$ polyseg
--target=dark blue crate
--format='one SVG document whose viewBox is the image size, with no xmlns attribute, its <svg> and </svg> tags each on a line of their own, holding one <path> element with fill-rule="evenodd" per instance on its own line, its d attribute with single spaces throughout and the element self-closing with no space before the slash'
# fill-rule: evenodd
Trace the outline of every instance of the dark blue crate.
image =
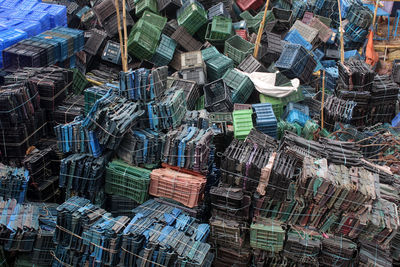
<svg viewBox="0 0 400 267">
<path fill-rule="evenodd" d="M 312 53 L 314 55 L 315 59 L 319 61 L 322 60 L 322 59 L 324 56 L 325 55 L 323 51 L 319 49 L 315 49 Z"/>
<path fill-rule="evenodd" d="M 33 37 L 28 40 L 30 40 L 45 44 L 53 46 L 52 47 L 52 60 L 48 60 L 47 65 L 51 65 L 56 63 L 59 59 L 60 47 L 58 43 L 59 42 L 50 42 L 45 39 L 43 39 L 39 37 Z"/>
<path fill-rule="evenodd" d="M 31 11 L 25 16 L 25 20 L 30 21 L 36 21 L 40 22 L 42 31 L 45 31 L 50 29 L 50 16 L 47 12 L 37 11 Z"/>
<path fill-rule="evenodd" d="M 59 26 L 63 26 L 67 25 L 67 11 L 66 6 L 60 5 L 51 5 L 47 10 L 51 17 L 50 23 L 52 28 Z"/>
<path fill-rule="evenodd" d="M 278 60 L 275 64 L 275 67 L 279 69 L 285 76 L 292 79 L 298 77 L 303 71 L 307 63 L 310 58 L 310 55 L 304 47 L 298 44 L 294 44 L 285 42 L 282 52 Z"/>
<path fill-rule="evenodd" d="M 74 52 L 78 52 L 82 50 L 83 50 L 85 42 L 84 37 L 84 32 L 80 30 L 63 27 L 57 27 L 52 30 L 52 31 L 57 32 L 68 35 L 73 36 L 74 40 Z"/>
<path fill-rule="evenodd" d="M 272 105 L 269 103 L 262 103 L 260 104 L 253 104 L 252 107 L 254 111 L 255 117 L 256 115 L 255 123 L 256 121 L 255 128 L 258 130 L 262 132 L 275 138 L 276 138 L 277 134 L 277 120 L 275 115 L 273 111 Z"/>
<path fill-rule="evenodd" d="M 74 54 L 71 58 L 70 56 L 69 63 L 69 68 L 75 68 L 76 66 L 76 57 Z"/>
<path fill-rule="evenodd" d="M 56 42 L 60 45 L 59 50 L 58 62 L 60 62 L 66 60 L 68 57 L 68 40 L 60 37 L 53 36 L 49 34 L 45 33 L 43 33 L 37 36 L 37 37 L 48 40 L 50 42 Z"/>
<path fill-rule="evenodd" d="M 23 31 L 26 32 L 28 37 L 32 37 L 37 35 L 40 34 L 41 30 L 41 25 L 39 22 L 29 21 L 24 21 L 26 22 L 22 22 L 13 26 L 14 29 L 18 29 Z"/>
<path fill-rule="evenodd" d="M 312 45 L 304 39 L 296 29 L 294 29 L 287 33 L 284 39 L 284 40 L 294 44 L 299 44 L 306 48 L 307 50 L 311 50 L 312 49 Z"/>
</svg>

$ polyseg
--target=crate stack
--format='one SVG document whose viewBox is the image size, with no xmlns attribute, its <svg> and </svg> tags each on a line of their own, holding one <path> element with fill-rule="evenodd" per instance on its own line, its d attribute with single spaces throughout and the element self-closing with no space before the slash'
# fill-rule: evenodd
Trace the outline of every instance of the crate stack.
<svg viewBox="0 0 400 267">
<path fill-rule="evenodd" d="M 277 138 L 277 120 L 274 114 L 274 112 L 271 104 L 267 103 L 262 104 L 262 103 L 258 104 L 253 104 L 252 107 L 254 111 L 255 115 L 255 128 L 260 131 L 274 138 Z"/>
<path fill-rule="evenodd" d="M 5 199 L 16 199 L 17 203 L 22 203 L 25 201 L 26 195 L 28 188 L 28 183 L 30 179 L 29 171 L 24 168 L 18 168 L 0 164 L 1 179 L 0 196 Z"/>
<path fill-rule="evenodd" d="M 188 80 L 194 81 L 200 86 L 204 85 L 206 82 L 207 78 L 205 69 L 206 67 L 205 63 L 204 63 L 201 51 L 193 51 L 191 52 L 182 53 L 181 56 L 181 74 L 183 78 L 183 79 Z"/>
<path fill-rule="evenodd" d="M 371 26 L 373 17 L 373 13 L 368 7 L 361 5 L 357 4 L 353 4 L 347 13 L 346 18 L 348 22 L 345 27 L 345 32 L 349 37 L 352 42 L 360 43 L 364 41 L 367 36 L 369 27 Z"/>
<path fill-rule="evenodd" d="M 370 126 L 379 122 L 381 123 L 390 122 L 395 115 L 396 109 L 396 104 L 398 100 L 399 88 L 398 84 L 395 83 L 390 76 L 386 75 L 376 75 L 372 85 L 370 102 L 372 107 L 370 110 L 369 118 L 368 118 Z"/>
</svg>

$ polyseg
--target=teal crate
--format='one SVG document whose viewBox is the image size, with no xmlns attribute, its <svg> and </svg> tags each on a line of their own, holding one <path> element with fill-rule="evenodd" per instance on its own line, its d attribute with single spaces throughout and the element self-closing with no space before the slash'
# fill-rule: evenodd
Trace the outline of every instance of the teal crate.
<svg viewBox="0 0 400 267">
<path fill-rule="evenodd" d="M 207 23 L 208 20 L 206 11 L 204 9 L 201 5 L 196 2 L 190 4 L 185 7 L 182 7 L 183 9 L 178 16 L 177 20 L 179 25 L 184 27 L 187 31 L 189 34 L 194 35 L 203 25 Z"/>
<path fill-rule="evenodd" d="M 252 93 L 254 89 L 254 85 L 250 78 L 244 74 L 234 69 L 230 69 L 224 74 L 223 79 L 225 81 L 226 85 L 230 87 L 232 90 L 232 102 L 235 103 L 245 103 L 248 99 Z"/>
<path fill-rule="evenodd" d="M 250 32 L 254 33 L 258 33 L 258 30 L 260 26 L 261 22 L 263 18 L 264 11 L 259 12 L 257 15 L 253 16 L 251 14 L 249 11 L 245 11 L 240 14 L 240 18 L 241 18 L 246 21 L 247 28 L 248 28 Z M 272 11 L 269 11 L 267 12 L 266 23 L 275 19 L 273 14 Z"/>
<path fill-rule="evenodd" d="M 210 47 L 205 49 L 201 51 L 202 53 L 203 61 L 205 62 L 215 57 L 222 55 L 218 50 L 216 47 L 212 46 Z"/>
<path fill-rule="evenodd" d="M 146 10 L 143 14 L 142 19 L 155 27 L 161 31 L 163 30 L 167 22 L 167 18 L 156 14 Z"/>
<path fill-rule="evenodd" d="M 211 31 L 211 24 L 210 22 L 207 26 L 207 32 L 206 30 L 205 40 L 209 42 L 211 44 L 219 48 L 222 48 L 224 46 L 225 42 L 226 39 L 213 39 L 210 37 Z"/>
<path fill-rule="evenodd" d="M 227 40 L 225 42 L 224 54 L 233 60 L 235 64 L 240 64 L 248 55 L 253 53 L 254 49 L 254 44 L 251 43 L 245 40 L 239 36 L 235 35 L 233 36 Z"/>
<path fill-rule="evenodd" d="M 234 63 L 233 60 L 223 55 L 218 56 L 220 57 L 216 57 L 211 59 L 206 62 L 207 70 L 207 76 L 209 80 L 210 81 L 214 81 L 220 78 L 222 78 L 226 71 L 234 67 Z"/>
<path fill-rule="evenodd" d="M 253 113 L 252 109 L 244 109 L 242 110 L 236 110 L 232 112 L 234 131 L 234 138 L 238 139 L 239 140 L 244 140 L 250 132 L 253 127 L 252 115 Z"/>
<path fill-rule="evenodd" d="M 150 61 L 155 65 L 158 66 L 167 66 L 173 58 L 177 44 L 175 41 L 166 35 L 162 34 L 161 36 L 161 40 L 159 45 L 157 48 L 155 53 Z"/>
<path fill-rule="evenodd" d="M 137 17 L 141 17 L 142 14 L 147 10 L 152 12 L 158 14 L 157 1 L 158 0 L 140 0 L 135 3 L 135 13 Z"/>
<path fill-rule="evenodd" d="M 140 20 L 133 28 L 129 36 L 128 43 L 128 52 L 132 55 L 139 59 L 145 59 L 150 60 L 155 53 L 158 46 L 159 40 L 161 35 L 161 31 L 155 27 L 143 20 Z"/>
<path fill-rule="evenodd" d="M 211 28 L 209 36 L 210 39 L 220 40 L 224 40 L 229 38 L 229 37 L 232 33 L 232 19 L 219 16 L 215 16 L 217 17 L 214 17 L 211 24 Z"/>
<path fill-rule="evenodd" d="M 73 80 L 72 89 L 74 94 L 79 95 L 83 92 L 85 88 L 87 88 L 90 84 L 89 82 L 83 74 L 77 69 L 73 69 L 74 74 L 73 75 Z"/>
</svg>

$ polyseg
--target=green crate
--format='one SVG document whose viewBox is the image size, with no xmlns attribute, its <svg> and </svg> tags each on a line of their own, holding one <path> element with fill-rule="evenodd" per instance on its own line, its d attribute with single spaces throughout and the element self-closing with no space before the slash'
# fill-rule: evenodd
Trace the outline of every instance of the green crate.
<svg viewBox="0 0 400 267">
<path fill-rule="evenodd" d="M 234 136 L 235 138 L 240 140 L 244 140 L 250 132 L 253 127 L 253 123 L 252 118 L 253 111 L 249 109 L 245 109 L 241 110 L 236 110 L 232 112 L 234 131 Z"/>
<path fill-rule="evenodd" d="M 187 31 L 189 34 L 194 35 L 203 25 L 207 23 L 208 20 L 206 10 L 205 12 L 204 8 L 197 3 L 192 3 L 187 6 L 184 9 L 178 16 L 177 20 L 179 25 L 184 27 Z"/>
<path fill-rule="evenodd" d="M 215 46 L 211 46 L 201 51 L 202 53 L 202 57 L 204 62 L 205 62 L 211 59 L 219 56 L 222 55 Z"/>
<path fill-rule="evenodd" d="M 210 38 L 211 30 L 211 23 L 209 23 L 207 27 L 206 35 L 205 36 L 205 40 L 209 42 L 211 44 L 219 48 L 222 48 L 224 46 L 225 42 L 226 39 L 214 39 Z"/>
<path fill-rule="evenodd" d="M 300 136 L 302 133 L 302 128 L 299 124 L 295 123 L 291 123 L 287 122 L 284 120 L 280 120 L 277 125 L 277 136 L 279 141 L 284 135 L 285 131 L 293 132 L 294 133 Z"/>
<path fill-rule="evenodd" d="M 239 36 L 238 35 L 234 35 L 227 40 L 225 42 L 224 54 L 233 60 L 236 65 L 240 64 L 248 55 L 253 53 L 254 48 L 254 44 L 251 43 L 245 40 Z"/>
<path fill-rule="evenodd" d="M 206 62 L 207 70 L 207 76 L 209 80 L 210 81 L 214 81 L 218 79 L 222 78 L 226 71 L 234 67 L 234 63 L 233 60 L 223 55 L 218 56 L 220 57 L 215 57 L 211 59 Z"/>
<path fill-rule="evenodd" d="M 268 96 L 261 94 L 260 95 L 260 103 L 270 103 L 272 106 L 276 118 L 280 118 L 282 116 L 284 109 L 284 105 L 281 98 L 277 98 Z"/>
<path fill-rule="evenodd" d="M 163 30 L 167 22 L 167 18 L 165 17 L 160 16 L 151 12 L 147 10 L 143 13 L 142 19 L 147 22 L 149 23 L 161 31 Z"/>
<path fill-rule="evenodd" d="M 246 21 L 247 28 L 248 28 L 250 32 L 254 33 L 258 33 L 258 30 L 260 26 L 261 22 L 263 18 L 264 11 L 260 12 L 255 16 L 253 17 L 249 11 L 245 11 L 240 14 L 240 16 L 241 18 Z M 267 11 L 266 23 L 275 19 L 273 14 L 272 11 Z"/>
<path fill-rule="evenodd" d="M 196 103 L 195 111 L 196 110 L 201 110 L 205 108 L 205 96 L 203 95 L 199 97 Z"/>
<path fill-rule="evenodd" d="M 225 81 L 226 85 L 230 87 L 232 90 L 232 102 L 235 103 L 240 103 L 244 104 L 248 99 L 252 93 L 255 88 L 253 83 L 249 77 L 240 72 L 235 69 L 230 69 L 224 74 L 223 79 Z"/>
<path fill-rule="evenodd" d="M 214 17 L 211 24 L 211 28 L 209 36 L 210 39 L 219 40 L 223 40 L 227 39 L 231 36 L 232 32 L 232 19 L 219 16 L 215 16 L 217 17 Z"/>
<path fill-rule="evenodd" d="M 108 164 L 106 169 L 105 188 L 105 192 L 108 194 L 113 194 L 126 197 L 132 199 L 140 204 L 147 200 L 148 196 L 148 189 L 150 182 L 150 177 L 151 171 L 146 169 L 132 166 L 120 160 L 114 160 Z"/>
<path fill-rule="evenodd" d="M 83 92 L 85 88 L 87 88 L 90 84 L 89 82 L 83 74 L 77 69 L 73 69 L 73 78 L 72 89 L 74 94 L 79 95 Z"/>
<path fill-rule="evenodd" d="M 173 58 L 177 44 L 174 40 L 166 35 L 162 34 L 161 36 L 161 40 L 159 45 L 157 48 L 155 53 L 150 61 L 155 65 L 158 66 L 167 66 Z"/>
<path fill-rule="evenodd" d="M 135 13 L 137 17 L 141 17 L 142 14 L 147 10 L 148 10 L 154 13 L 158 14 L 157 0 L 139 0 L 139 1 L 135 3 Z"/>
<path fill-rule="evenodd" d="M 223 122 L 232 123 L 233 121 L 232 113 L 230 112 L 211 112 L 210 114 L 209 112 L 209 117 L 210 123 L 216 123 Z"/>
<path fill-rule="evenodd" d="M 282 227 L 280 222 L 270 220 L 270 222 L 260 223 L 253 223 L 250 228 L 250 246 L 255 249 L 260 249 L 271 252 L 276 253 L 280 252 L 283 248 L 285 237 L 285 231 Z"/>
<path fill-rule="evenodd" d="M 129 36 L 128 43 L 128 52 L 133 56 L 141 60 L 146 59 L 150 59 L 155 54 L 161 35 L 161 31 L 155 27 L 143 20 L 139 20 L 139 22 L 135 24 Z"/>
</svg>

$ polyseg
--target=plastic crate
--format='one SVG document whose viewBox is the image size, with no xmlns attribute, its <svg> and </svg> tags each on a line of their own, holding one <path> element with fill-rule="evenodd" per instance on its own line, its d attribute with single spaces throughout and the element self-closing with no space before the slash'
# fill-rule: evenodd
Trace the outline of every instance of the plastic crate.
<svg viewBox="0 0 400 267">
<path fill-rule="evenodd" d="M 166 35 L 162 34 L 161 36 L 161 40 L 159 45 L 157 48 L 155 53 L 150 61 L 156 66 L 167 66 L 173 58 L 174 54 L 177 44 L 175 41 Z"/>
<path fill-rule="evenodd" d="M 232 19 L 219 16 L 215 16 L 217 17 L 214 17 L 211 24 L 211 28 L 209 36 L 210 39 L 219 40 L 224 40 L 228 38 L 232 33 Z"/>
<path fill-rule="evenodd" d="M 59 26 L 66 26 L 67 24 L 67 10 L 66 6 L 61 5 L 57 5 L 51 4 L 50 7 L 45 10 L 46 12 L 50 14 L 50 27 L 53 28 Z"/>
<path fill-rule="evenodd" d="M 286 118 L 286 121 L 290 123 L 297 123 L 301 126 L 304 127 L 305 123 L 312 118 L 300 111 L 296 109 L 290 111 Z"/>
<path fill-rule="evenodd" d="M 30 46 L 22 44 L 16 44 L 3 50 L 3 69 L 18 69 L 26 67 L 40 67 L 44 66 L 47 62 L 47 53 L 46 49 L 39 47 Z"/>
<path fill-rule="evenodd" d="M 85 42 L 84 36 L 84 32 L 80 30 L 70 28 L 62 27 L 57 27 L 51 30 L 54 32 L 56 32 L 72 36 L 74 40 L 74 52 L 78 52 L 82 50 L 83 50 Z"/>
<path fill-rule="evenodd" d="M 287 23 L 287 27 L 290 27 L 290 25 L 292 22 L 292 12 L 293 11 L 284 9 L 273 7 L 271 11 L 276 21 L 277 20 L 281 22 L 279 23 Z"/>
<path fill-rule="evenodd" d="M 186 101 L 187 109 L 192 111 L 195 107 L 197 101 L 200 97 L 201 93 L 201 87 L 198 86 L 196 82 L 188 80 L 179 79 L 175 79 L 172 83 L 170 87 L 175 87 L 177 90 L 182 89 L 186 97 Z"/>
<path fill-rule="evenodd" d="M 105 192 L 108 194 L 114 194 L 120 196 L 126 197 L 132 199 L 140 204 L 146 201 L 148 197 L 148 190 L 150 182 L 150 175 L 151 171 L 141 168 L 131 166 L 119 160 L 114 160 L 108 164 L 106 169 L 105 188 Z"/>
<path fill-rule="evenodd" d="M 400 113 L 398 113 L 394 119 L 393 117 L 393 120 L 391 122 L 392 127 L 397 128 L 399 128 L 400 126 Z"/>
<path fill-rule="evenodd" d="M 282 229 L 280 222 L 274 221 L 269 221 L 271 222 L 252 224 L 250 228 L 250 246 L 255 249 L 261 249 L 270 252 L 279 253 L 283 248 L 285 237 L 285 230 Z"/>
<path fill-rule="evenodd" d="M 207 26 L 207 28 L 205 36 L 205 40 L 209 43 L 219 48 L 223 48 L 224 44 L 226 39 L 213 39 L 210 37 L 211 33 L 211 28 L 212 26 L 210 22 Z"/>
<path fill-rule="evenodd" d="M 176 20 L 174 19 L 169 21 L 168 21 L 165 26 L 163 30 L 162 29 L 162 33 L 170 37 L 171 37 L 174 32 L 176 31 L 179 26 Z"/>
<path fill-rule="evenodd" d="M 267 70 L 261 63 L 250 54 L 238 65 L 238 69 L 242 71 L 247 73 L 260 72 L 266 72 Z"/>
<path fill-rule="evenodd" d="M 236 3 L 240 8 L 240 9 L 244 11 L 247 10 L 251 9 L 254 10 L 258 10 L 264 3 L 264 1 L 262 0 L 237 0 Z"/>
<path fill-rule="evenodd" d="M 86 78 L 79 70 L 75 69 L 74 70 L 73 80 L 72 89 L 75 95 L 80 95 L 90 84 Z"/>
<path fill-rule="evenodd" d="M 299 44 L 285 43 L 283 49 L 282 53 L 275 65 L 285 76 L 292 79 L 298 77 L 303 71 L 307 62 L 310 57 L 307 52 L 305 48 Z"/>
<path fill-rule="evenodd" d="M 98 53 L 104 42 L 104 41 L 107 37 L 107 32 L 95 29 L 94 29 L 89 33 L 91 34 L 89 38 L 86 42 L 84 47 L 84 51 L 92 55 L 94 55 L 98 54 Z"/>
<path fill-rule="evenodd" d="M 36 36 L 37 38 L 41 38 L 47 41 L 48 42 L 53 43 L 59 46 L 59 52 L 57 53 L 58 57 L 57 61 L 60 62 L 66 60 L 68 57 L 68 40 L 66 39 L 55 36 L 49 35 L 44 33 Z"/>
<path fill-rule="evenodd" d="M 202 52 L 200 51 L 191 51 L 193 52 L 188 52 L 181 54 L 181 70 L 193 68 L 204 68 L 204 62 L 202 56 Z"/>
<path fill-rule="evenodd" d="M 207 74 L 209 81 L 214 81 L 219 79 L 222 78 L 226 71 L 234 67 L 234 63 L 233 60 L 223 55 L 218 56 L 220 57 L 215 57 L 211 59 L 210 59 L 206 62 L 207 70 Z"/>
<path fill-rule="evenodd" d="M 277 138 L 277 120 L 273 111 L 272 105 L 267 103 L 263 103 L 261 104 L 253 104 L 252 106 L 254 110 L 255 116 L 255 125 L 256 129 L 274 138 Z"/>
<path fill-rule="evenodd" d="M 171 38 L 173 39 L 182 46 L 185 50 L 190 51 L 200 50 L 200 49 L 202 46 L 202 44 L 192 37 L 187 31 L 184 27 L 180 26 L 172 35 Z"/>
<path fill-rule="evenodd" d="M 301 21 L 305 24 L 309 25 L 311 21 L 314 17 L 314 13 L 310 12 L 305 12 Z"/>
<path fill-rule="evenodd" d="M 31 21 L 35 21 L 40 22 L 41 26 L 41 31 L 45 31 L 50 29 L 51 28 L 50 19 L 50 15 L 46 12 L 36 11 L 32 11 L 25 15 L 25 16 L 24 20 Z"/>
<path fill-rule="evenodd" d="M 128 43 L 128 52 L 132 55 L 139 59 L 151 59 L 157 49 L 159 40 L 161 35 L 161 31 L 155 27 L 143 20 L 140 20 L 135 26 L 132 30 L 129 36 Z"/>
<path fill-rule="evenodd" d="M 232 114 L 233 119 L 234 133 L 234 137 L 239 140 L 244 140 L 250 132 L 253 127 L 253 123 L 252 118 L 253 113 L 252 109 L 245 109 L 241 110 L 234 110 Z"/>
<path fill-rule="evenodd" d="M 317 62 L 312 56 L 308 56 L 307 62 L 303 70 L 300 75 L 297 75 L 301 82 L 305 84 L 307 84 L 309 83 L 313 73 L 317 66 Z"/>
<path fill-rule="evenodd" d="M 235 30 L 236 35 L 240 36 L 242 38 L 247 41 L 249 41 L 249 38 L 247 30 L 243 29 L 238 29 L 240 30 Z"/>
<path fill-rule="evenodd" d="M 181 1 L 179 0 L 158 0 L 158 8 L 159 12 L 166 12 L 167 14 L 170 13 L 174 12 L 182 6 Z"/>
<path fill-rule="evenodd" d="M 393 59 L 392 68 L 392 77 L 395 82 L 399 84 L 400 82 L 400 59 L 395 59 L 394 61 Z"/>
<path fill-rule="evenodd" d="M 249 77 L 244 74 L 241 73 L 234 69 L 230 69 L 224 74 L 223 79 L 225 83 L 228 87 L 232 89 L 232 102 L 235 103 L 245 103 L 248 99 L 252 93 L 255 88 L 253 83 L 250 79 Z"/>
<path fill-rule="evenodd" d="M 190 35 L 194 35 L 203 25 L 207 23 L 208 20 L 206 12 L 202 6 L 198 3 L 194 2 L 186 6 L 182 6 L 180 14 L 177 16 L 177 20 L 179 25 L 184 27 Z"/>
<path fill-rule="evenodd" d="M 147 10 L 157 14 L 158 12 L 157 4 L 157 0 L 140 0 L 135 3 L 135 13 L 137 17 L 141 17 L 142 14 Z"/>
<path fill-rule="evenodd" d="M 33 38 L 23 40 L 18 43 L 32 46 L 39 47 L 40 47 L 46 50 L 47 58 L 46 62 L 44 66 L 51 65 L 55 63 L 56 63 L 58 55 L 57 52 L 59 52 L 59 49 L 58 44 L 51 43 L 43 39 L 35 37 L 31 37 Z"/>
<path fill-rule="evenodd" d="M 27 33 L 27 37 L 29 38 L 37 35 L 41 33 L 41 25 L 39 22 L 29 21 L 26 21 L 22 22 L 12 26 L 13 29 L 17 29 L 23 31 Z"/>
<path fill-rule="evenodd" d="M 249 11 L 245 11 L 240 14 L 240 18 L 244 19 L 246 23 L 246 25 L 250 32 L 257 33 L 261 22 L 262 21 L 264 12 L 262 11 L 257 14 L 254 16 L 253 17 Z M 270 11 L 267 12 L 266 23 L 274 20 L 274 17 L 272 12 Z"/>
<path fill-rule="evenodd" d="M 114 64 L 120 65 L 121 63 L 121 52 L 119 43 L 114 42 L 110 40 L 109 40 L 105 46 L 101 57 L 103 59 L 102 60 L 110 62 Z"/>
<path fill-rule="evenodd" d="M 313 45 L 317 40 L 318 34 L 318 30 L 311 27 L 305 24 L 298 20 L 293 24 L 293 25 L 290 30 L 291 31 L 295 29 L 299 32 L 302 37 L 309 43 Z"/>
<path fill-rule="evenodd" d="M 163 17 L 146 10 L 143 14 L 142 19 L 155 27 L 161 31 L 163 30 L 167 22 L 167 18 Z"/>
<path fill-rule="evenodd" d="M 284 40 L 291 43 L 298 44 L 302 45 L 303 47 L 310 51 L 312 49 L 312 45 L 304 39 L 296 29 L 294 29 L 292 30 L 286 34 Z"/>
<path fill-rule="evenodd" d="M 230 14 L 229 13 L 226 9 L 224 5 L 225 4 L 221 2 L 217 4 L 208 9 L 208 19 L 211 20 L 215 17 L 220 16 L 228 18 L 230 18 Z"/>
<path fill-rule="evenodd" d="M 226 85 L 222 78 L 204 86 L 205 102 L 205 109 L 210 112 L 230 112 L 233 108 L 233 104 L 231 98 L 231 94 L 229 89 Z"/>
<path fill-rule="evenodd" d="M 318 30 L 318 36 L 320 40 L 324 43 L 328 42 L 330 39 L 333 33 L 333 31 L 327 26 L 323 23 L 317 18 L 313 18 L 310 23 L 309 26 L 310 26 Z"/>
<path fill-rule="evenodd" d="M 254 44 L 251 43 L 236 35 L 233 36 L 227 40 L 225 42 L 224 54 L 229 57 L 233 60 L 235 64 L 240 64 L 247 56 L 248 55 L 253 53 L 254 48 Z"/>
<path fill-rule="evenodd" d="M 194 68 L 186 69 L 181 71 L 181 76 L 182 74 L 183 79 L 188 80 L 194 81 L 198 83 L 200 85 L 204 85 L 206 82 L 206 75 L 204 71 L 203 67 L 196 67 L 198 68 Z"/>
<path fill-rule="evenodd" d="M 212 46 L 205 49 L 201 50 L 203 61 L 205 62 L 215 57 L 220 57 L 218 56 L 222 55 L 217 49 L 216 47 Z"/>
<path fill-rule="evenodd" d="M 272 97 L 261 94 L 260 95 L 260 102 L 263 103 L 267 103 L 271 104 L 273 110 L 276 117 L 276 118 L 280 118 L 282 116 L 284 109 L 285 104 L 283 100 L 284 99 Z"/>
</svg>

